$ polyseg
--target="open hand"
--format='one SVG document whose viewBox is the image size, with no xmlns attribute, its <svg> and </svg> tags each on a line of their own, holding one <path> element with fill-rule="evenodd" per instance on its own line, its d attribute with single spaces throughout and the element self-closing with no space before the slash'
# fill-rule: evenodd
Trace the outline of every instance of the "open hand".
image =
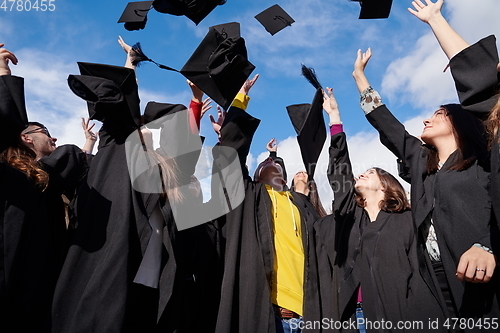
<svg viewBox="0 0 500 333">
<path fill-rule="evenodd" d="M 444 0 L 438 0 L 434 3 L 429 0 L 425 0 L 426 5 L 421 0 L 412 1 L 412 5 L 416 9 L 408 8 L 408 11 L 415 16 L 425 23 L 429 23 L 432 19 L 436 17 L 441 16 L 441 9 L 444 3 Z"/>
<path fill-rule="evenodd" d="M 250 90 L 253 86 L 259 77 L 261 75 L 257 74 L 251 79 L 250 80 L 246 80 L 242 87 L 240 89 L 239 93 L 242 93 L 247 96 Z"/>
<path fill-rule="evenodd" d="M 212 115 L 210 115 L 210 119 L 214 130 L 220 138 L 220 133 L 222 125 L 224 121 L 226 114 L 227 116 L 227 111 L 223 111 L 223 109 L 219 106 L 217 106 L 217 113 L 218 117 L 217 120 L 214 119 Z"/>
</svg>

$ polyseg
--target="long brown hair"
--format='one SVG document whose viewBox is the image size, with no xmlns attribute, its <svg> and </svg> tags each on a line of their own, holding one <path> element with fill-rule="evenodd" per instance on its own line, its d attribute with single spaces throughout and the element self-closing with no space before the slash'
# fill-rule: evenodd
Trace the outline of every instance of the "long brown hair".
<svg viewBox="0 0 500 333">
<path fill-rule="evenodd" d="M 384 211 L 397 213 L 406 211 L 410 209 L 411 207 L 406 195 L 406 193 L 404 189 L 397 179 L 390 173 L 380 168 L 375 167 L 371 169 L 374 169 L 379 178 L 381 183 L 384 188 L 384 199 L 380 201 L 379 208 Z M 363 199 L 360 193 L 356 189 L 355 194 L 356 203 L 361 207 L 365 207 L 366 205 L 365 199 Z"/>
<path fill-rule="evenodd" d="M 457 155 L 448 170 L 456 170 L 460 171 L 468 168 L 477 161 L 488 166 L 488 157 L 486 135 L 485 127 L 481 121 L 464 109 L 458 104 L 448 104 L 439 106 L 446 111 L 446 116 L 449 117 L 455 139 L 457 143 L 458 149 Z M 435 173 L 439 168 L 439 159 L 437 149 L 430 145 L 423 145 L 428 149 L 427 170 L 427 174 Z"/>
<path fill-rule="evenodd" d="M 487 133 L 488 135 L 488 148 L 491 149 L 494 141 L 500 142 L 500 138 L 498 136 L 498 131 L 500 127 L 500 93 L 497 102 L 490 112 L 485 124 Z"/>
<path fill-rule="evenodd" d="M 17 144 L 6 149 L 0 154 L 0 160 L 4 162 L 26 174 L 26 176 L 34 181 L 38 186 L 42 188 L 42 191 L 46 189 L 48 185 L 49 177 L 47 173 L 41 167 L 39 162 L 35 161 L 36 155 L 34 151 L 19 141 Z"/>
<path fill-rule="evenodd" d="M 315 209 L 319 217 L 323 217 L 328 215 L 325 210 L 321 203 L 321 201 L 319 197 L 317 186 L 314 180 L 309 180 L 308 183 L 309 194 L 306 196 L 308 197 L 310 202 Z M 291 185 L 290 190 L 292 191 L 296 191 L 294 181 L 293 179 Z"/>
</svg>

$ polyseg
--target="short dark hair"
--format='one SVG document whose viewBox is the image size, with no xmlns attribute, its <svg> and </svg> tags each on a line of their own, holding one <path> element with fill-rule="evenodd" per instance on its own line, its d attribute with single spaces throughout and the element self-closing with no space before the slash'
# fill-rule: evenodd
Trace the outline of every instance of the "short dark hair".
<svg viewBox="0 0 500 333">
<path fill-rule="evenodd" d="M 45 128 L 45 125 L 41 124 L 43 123 L 35 122 L 28 122 L 28 126 L 37 126 L 43 128 Z"/>
</svg>

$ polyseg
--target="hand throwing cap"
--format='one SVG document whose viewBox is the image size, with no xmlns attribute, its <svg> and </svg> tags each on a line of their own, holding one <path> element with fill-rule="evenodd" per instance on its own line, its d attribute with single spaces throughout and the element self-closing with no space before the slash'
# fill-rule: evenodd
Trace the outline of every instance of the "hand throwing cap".
<svg viewBox="0 0 500 333">
<path fill-rule="evenodd" d="M 118 21 L 118 23 L 125 23 L 124 25 L 125 29 L 131 31 L 144 29 L 147 21 L 147 15 L 152 6 L 153 1 L 141 1 L 139 2 L 129 2 L 126 7 L 124 11 Z"/>
<path fill-rule="evenodd" d="M 255 16 L 255 17 L 265 28 L 271 35 L 273 35 L 295 22 L 291 16 L 283 10 L 278 4 L 272 6 L 260 13 Z"/>
<path fill-rule="evenodd" d="M 221 25 L 209 28 L 209 32 L 180 71 L 183 75 L 191 81 L 206 94 L 225 109 L 229 107 L 240 88 L 255 68 L 256 67 L 247 60 L 247 52 L 244 39 L 239 34 L 239 23 L 233 22 L 225 25 Z"/>
<path fill-rule="evenodd" d="M 287 106 L 287 111 L 295 130 L 297 134 L 297 140 L 300 148 L 303 161 L 308 173 L 309 179 L 313 179 L 316 166 L 318 160 L 326 138 L 326 130 L 323 115 L 323 93 L 321 89 L 317 89 L 312 104 L 299 104 Z"/>
</svg>

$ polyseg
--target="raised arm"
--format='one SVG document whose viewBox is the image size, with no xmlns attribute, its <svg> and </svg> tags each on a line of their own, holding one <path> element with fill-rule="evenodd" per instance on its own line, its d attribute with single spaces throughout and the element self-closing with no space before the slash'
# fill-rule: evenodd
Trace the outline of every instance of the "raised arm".
<svg viewBox="0 0 500 333">
<path fill-rule="evenodd" d="M 349 156 L 346 138 L 340 119 L 340 113 L 337 102 L 333 94 L 333 89 L 327 87 L 324 96 L 324 100 L 323 107 L 325 111 L 329 116 L 330 120 L 330 124 L 331 142 L 329 150 L 329 162 L 327 174 L 332 190 L 334 194 L 333 209 L 335 216 L 335 220 L 340 224 L 348 214 L 352 213 L 355 207 L 354 192 L 354 178 L 351 164 Z"/>
<path fill-rule="evenodd" d="M 17 143 L 19 138 L 19 134 L 26 128 L 28 122 L 25 109 L 24 88 L 24 80 L 23 78 L 12 75 L 9 66 L 9 61 L 17 65 L 17 58 L 13 53 L 2 47 L 5 45 L 0 42 L 0 153 L 8 147 Z"/>
<path fill-rule="evenodd" d="M 366 66 L 372 55 L 370 48 L 364 53 L 358 50 L 356 60 L 354 66 L 353 76 L 360 93 L 360 105 L 368 120 L 379 133 L 381 142 L 386 147 L 401 160 L 402 165 L 410 174 L 412 164 L 415 157 L 420 153 L 422 142 L 417 138 L 409 134 L 405 129 L 404 125 L 396 119 L 383 103 L 379 93 L 371 87 L 364 71 Z"/>
<path fill-rule="evenodd" d="M 414 9 L 408 7 L 408 11 L 425 23 L 429 24 L 435 36 L 446 56 L 450 59 L 458 53 L 470 45 L 453 29 L 442 15 L 441 10 L 445 0 L 437 0 L 435 3 L 429 0 L 425 0 L 425 5 L 421 0 L 416 0 L 412 2 Z"/>
<path fill-rule="evenodd" d="M 136 69 L 136 65 L 133 64 L 133 59 L 135 52 L 134 52 L 132 47 L 126 43 L 125 42 L 121 36 L 118 36 L 118 42 L 124 51 L 127 55 L 125 65 L 124 63 L 124 67 L 129 68 L 134 70 Z"/>
<path fill-rule="evenodd" d="M 203 100 L 204 93 L 194 83 L 189 80 L 186 80 L 192 92 L 192 97 L 189 106 L 190 121 L 190 125 L 192 133 L 199 133 L 200 129 L 200 122 L 202 118 L 207 111 L 212 108 L 211 104 L 212 100 L 208 97 Z"/>
<path fill-rule="evenodd" d="M 248 171 L 245 166 L 251 143 L 254 134 L 260 122 L 260 120 L 252 116 L 245 111 L 249 101 L 248 93 L 258 79 L 259 75 L 257 74 L 254 78 L 245 82 L 232 104 L 230 108 L 223 118 L 222 125 L 219 125 L 221 118 L 216 123 L 212 116 L 210 116 L 214 130 L 219 132 L 220 145 L 230 147 L 237 151 L 240 162 L 244 175 L 248 175 Z"/>
</svg>

